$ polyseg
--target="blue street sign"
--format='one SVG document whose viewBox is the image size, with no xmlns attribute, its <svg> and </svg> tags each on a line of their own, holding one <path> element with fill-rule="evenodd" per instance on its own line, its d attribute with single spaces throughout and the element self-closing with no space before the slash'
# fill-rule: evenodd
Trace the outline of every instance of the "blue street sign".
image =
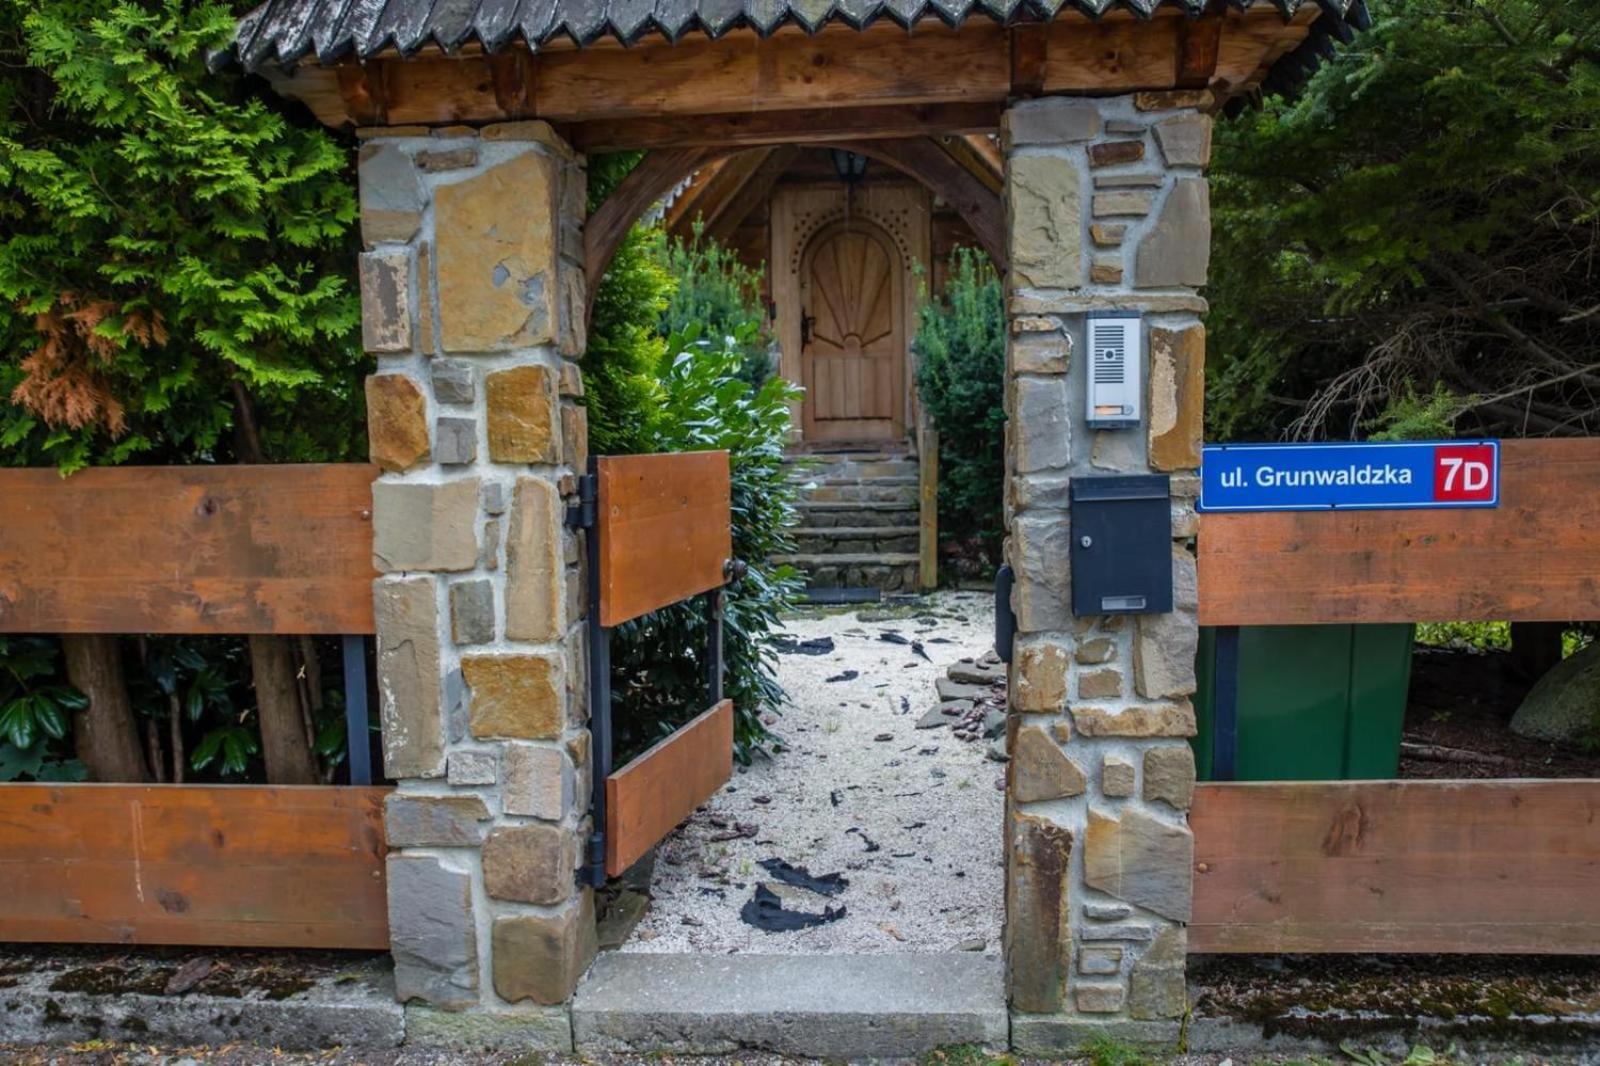
<svg viewBox="0 0 1600 1066">
<path fill-rule="evenodd" d="M 1203 451 L 1199 508 L 1203 512 L 1491 507 L 1499 505 L 1499 441 L 1481 441 L 1207 445 Z"/>
</svg>

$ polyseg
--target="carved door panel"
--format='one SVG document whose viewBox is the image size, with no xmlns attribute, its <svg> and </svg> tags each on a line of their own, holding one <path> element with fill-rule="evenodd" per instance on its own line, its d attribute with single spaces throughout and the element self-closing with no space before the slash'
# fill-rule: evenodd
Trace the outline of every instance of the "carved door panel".
<svg viewBox="0 0 1600 1066">
<path fill-rule="evenodd" d="M 904 269 L 893 243 L 873 224 L 857 222 L 834 225 L 817 233 L 806 252 L 801 270 L 802 364 L 806 437 L 813 440 L 860 441 L 894 439 L 904 435 L 902 400 L 906 354 Z"/>
</svg>

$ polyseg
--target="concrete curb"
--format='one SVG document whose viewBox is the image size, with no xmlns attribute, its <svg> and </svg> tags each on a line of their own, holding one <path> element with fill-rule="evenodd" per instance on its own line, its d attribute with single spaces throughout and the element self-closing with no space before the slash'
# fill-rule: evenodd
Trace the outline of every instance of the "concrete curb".
<svg viewBox="0 0 1600 1066">
<path fill-rule="evenodd" d="M 392 978 L 385 967 L 360 966 L 350 978 L 322 982 L 305 991 L 279 999 L 256 996 L 229 997 L 194 993 L 172 996 L 133 992 L 106 994 L 51 989 L 58 973 L 41 972 L 20 976 L 15 984 L 0 991 L 0 1044 L 58 1044 L 96 1040 L 193 1046 L 243 1042 L 298 1051 L 343 1047 L 397 1047 L 405 1038 L 405 1013 L 395 1000 Z"/>
</svg>

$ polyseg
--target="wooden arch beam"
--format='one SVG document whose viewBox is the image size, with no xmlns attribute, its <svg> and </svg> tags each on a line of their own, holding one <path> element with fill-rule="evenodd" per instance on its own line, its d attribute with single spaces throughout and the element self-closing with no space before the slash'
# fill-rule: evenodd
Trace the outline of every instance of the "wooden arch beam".
<svg viewBox="0 0 1600 1066">
<path fill-rule="evenodd" d="M 881 162 L 917 180 L 950 205 L 962 217 L 1002 274 L 1007 264 L 1003 203 L 1000 195 L 929 136 L 875 140 L 842 141 L 829 145 L 858 153 Z M 701 147 L 651 150 L 585 223 L 585 266 L 590 308 L 599 282 L 629 228 L 648 209 L 700 167 L 748 149 Z"/>
</svg>

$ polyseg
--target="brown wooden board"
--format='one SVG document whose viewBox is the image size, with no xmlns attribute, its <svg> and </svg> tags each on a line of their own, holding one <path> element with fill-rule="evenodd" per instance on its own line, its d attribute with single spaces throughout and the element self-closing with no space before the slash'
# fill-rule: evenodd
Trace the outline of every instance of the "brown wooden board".
<svg viewBox="0 0 1600 1066">
<path fill-rule="evenodd" d="M 1197 788 L 1190 820 L 1195 840 L 1194 902 L 1188 949 L 1197 952 L 1371 952 L 1592 954 L 1600 948 L 1600 780 L 1474 780 L 1204 784 Z"/>
<path fill-rule="evenodd" d="M 371 787 L 69 784 L 5 784 L 0 795 L 0 942 L 61 942 L 388 949 L 383 802 L 387 789 Z"/>
<path fill-rule="evenodd" d="M 1198 541 L 1200 620 L 1202 625 L 1230 625 L 1490 620 L 1561 621 L 1600 619 L 1600 579 L 1593 562 L 1600 553 L 1600 440 L 1509 440 L 1502 443 L 1501 505 L 1494 509 L 1292 512 L 1202 515 Z"/>
<path fill-rule="evenodd" d="M 732 771 L 733 701 L 724 699 L 606 779 L 606 875 L 618 877 L 683 821 L 730 779 Z"/>
<path fill-rule="evenodd" d="M 726 450 L 650 455 L 604 457 L 598 460 L 598 484 L 601 624 L 608 628 L 683 599 L 721 586 L 725 582 L 724 565 L 732 556 L 730 466 Z"/>
<path fill-rule="evenodd" d="M 127 468 L 88 469 L 64 479 L 53 469 L 0 470 L 0 632 L 364 634 L 373 632 L 371 486 L 378 470 L 363 464 Z"/>
</svg>

